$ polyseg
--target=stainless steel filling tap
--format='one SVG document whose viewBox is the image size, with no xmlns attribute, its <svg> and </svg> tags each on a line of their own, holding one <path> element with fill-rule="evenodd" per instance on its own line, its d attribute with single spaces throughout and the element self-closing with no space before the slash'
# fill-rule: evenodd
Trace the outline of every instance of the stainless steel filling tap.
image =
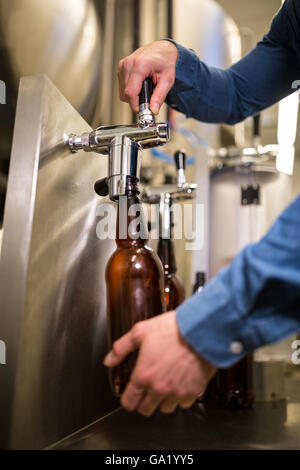
<svg viewBox="0 0 300 470">
<path fill-rule="evenodd" d="M 176 184 L 166 184 L 154 187 L 146 187 L 142 195 L 142 201 L 149 204 L 159 204 L 159 237 L 166 239 L 171 237 L 172 217 L 172 213 L 171 209 L 174 201 L 181 201 L 193 199 L 196 197 L 197 184 L 191 184 L 187 183 L 185 174 L 186 160 L 186 154 L 182 151 L 177 151 L 174 156 L 176 168 Z"/>
<path fill-rule="evenodd" d="M 155 118 L 150 109 L 150 101 L 153 90 L 153 84 L 152 79 L 148 78 L 143 83 L 142 89 L 139 96 L 139 103 L 140 111 L 138 115 L 138 123 L 131 125 L 109 126 L 103 126 L 96 129 L 89 133 L 85 133 L 80 136 L 70 135 L 68 141 L 69 147 L 72 152 L 76 152 L 81 149 L 87 152 L 95 152 L 109 155 L 109 172 L 108 177 L 97 181 L 95 185 L 95 191 L 102 196 L 109 194 L 110 200 L 117 200 L 119 196 L 125 195 L 126 181 L 127 176 L 135 177 L 139 179 L 141 160 L 141 150 L 163 145 L 170 140 L 170 130 L 167 122 L 156 123 Z"/>
</svg>

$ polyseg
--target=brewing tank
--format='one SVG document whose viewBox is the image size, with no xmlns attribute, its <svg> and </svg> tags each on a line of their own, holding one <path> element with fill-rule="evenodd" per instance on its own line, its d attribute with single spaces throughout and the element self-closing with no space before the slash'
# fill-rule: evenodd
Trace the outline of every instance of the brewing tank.
<svg viewBox="0 0 300 470">
<path fill-rule="evenodd" d="M 211 173 L 210 196 L 210 273 L 211 277 L 215 276 L 222 268 L 230 264 L 235 256 L 247 245 L 259 241 L 266 233 L 279 215 L 291 201 L 291 176 L 276 171 L 275 162 L 273 166 L 254 165 L 250 168 L 244 168 L 240 166 L 226 167 L 219 169 L 213 169 Z M 287 339 L 277 344 L 260 348 L 255 353 L 255 360 L 289 360 L 291 351 L 291 340 Z"/>
<path fill-rule="evenodd" d="M 1 227 L 7 185 L 8 171 L 19 82 L 20 77 L 34 75 L 47 75 L 73 106 L 91 124 L 97 111 L 101 69 L 102 52 L 101 17 L 100 7 L 98 13 L 93 0 L 67 0 L 63 1 L 55 0 L 45 3 L 38 0 L 0 0 L 0 43 L 1 79 L 5 86 L 6 95 L 5 104 L 0 106 L 0 225 Z"/>
</svg>

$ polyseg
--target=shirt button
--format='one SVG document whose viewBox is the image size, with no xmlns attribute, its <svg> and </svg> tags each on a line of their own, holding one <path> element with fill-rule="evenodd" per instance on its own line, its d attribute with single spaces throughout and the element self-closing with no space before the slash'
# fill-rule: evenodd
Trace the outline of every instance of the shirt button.
<svg viewBox="0 0 300 470">
<path fill-rule="evenodd" d="M 230 347 L 230 351 L 234 354 L 238 354 L 242 353 L 243 349 L 243 345 L 239 342 L 235 342 L 231 343 Z"/>
</svg>

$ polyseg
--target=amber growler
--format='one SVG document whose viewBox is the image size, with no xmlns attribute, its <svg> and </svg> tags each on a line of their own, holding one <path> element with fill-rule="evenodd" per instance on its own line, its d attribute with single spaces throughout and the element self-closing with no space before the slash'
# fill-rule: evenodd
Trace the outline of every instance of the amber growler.
<svg viewBox="0 0 300 470">
<path fill-rule="evenodd" d="M 223 405 L 233 409 L 239 409 L 251 407 L 254 401 L 253 383 L 252 376 L 252 370 L 253 356 L 251 352 L 236 364 L 226 369 L 219 369 L 216 374 L 209 383 L 202 400 L 211 405 Z"/>
<path fill-rule="evenodd" d="M 208 384 L 204 394 L 197 399 L 201 402 L 204 402 L 209 405 L 217 405 L 219 401 L 218 376 L 218 371 L 217 374 L 212 378 Z M 203 289 L 205 285 L 206 281 L 206 273 L 202 271 L 197 271 L 195 278 L 195 282 L 192 289 L 193 294 L 200 293 Z"/>
<path fill-rule="evenodd" d="M 177 270 L 175 255 L 175 251 L 173 239 L 173 213 L 172 208 L 173 200 L 168 193 L 161 194 L 160 215 L 159 240 L 157 250 L 159 256 L 162 262 L 164 270 L 164 287 L 166 307 L 168 311 L 173 310 L 185 300 L 185 289 L 183 284 L 176 274 Z M 179 163 L 181 164 L 180 169 L 183 172 L 185 168 L 185 162 L 186 158 L 183 152 L 176 152 L 175 157 L 176 166 L 179 168 L 177 153 L 178 155 L 180 153 L 181 159 Z M 167 180 L 167 184 L 171 182 Z"/>
<path fill-rule="evenodd" d="M 137 178 L 127 177 L 126 195 L 119 198 L 116 237 L 117 248 L 109 260 L 106 268 L 108 332 L 109 347 L 112 348 L 113 342 L 129 331 L 136 322 L 150 318 L 165 311 L 164 290 L 164 276 L 161 261 L 154 251 L 146 245 L 148 237 L 138 190 Z M 132 353 L 117 367 L 110 369 L 110 380 L 113 393 L 118 397 L 122 394 L 129 380 L 136 358 L 137 353 Z"/>
<path fill-rule="evenodd" d="M 253 353 L 249 353 L 234 365 L 228 368 L 219 370 L 216 375 L 218 387 L 219 401 L 224 405 L 238 409 L 251 407 L 254 401 L 253 374 Z M 253 117 L 253 146 L 255 149 L 260 142 L 260 115 L 258 114 Z"/>
<path fill-rule="evenodd" d="M 254 399 L 252 373 L 253 354 L 250 353 L 233 366 L 225 369 L 219 369 L 208 385 L 204 395 L 200 400 L 203 401 L 210 405 L 224 405 L 233 409 L 248 408 L 253 404 Z M 201 272 L 196 272 L 196 281 L 192 292 L 201 292 L 205 283 L 205 273 Z"/>
<path fill-rule="evenodd" d="M 184 286 L 181 280 L 177 277 L 176 273 L 177 269 L 174 248 L 174 244 L 172 238 L 166 239 L 160 238 L 158 244 L 157 252 L 162 262 L 164 271 L 164 290 L 166 307 L 168 311 L 173 310 L 184 301 L 185 297 L 185 291 Z"/>
</svg>

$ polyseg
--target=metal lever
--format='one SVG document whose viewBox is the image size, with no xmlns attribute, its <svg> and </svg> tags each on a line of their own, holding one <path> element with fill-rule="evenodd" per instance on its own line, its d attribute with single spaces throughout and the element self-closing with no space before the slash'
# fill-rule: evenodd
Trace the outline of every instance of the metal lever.
<svg viewBox="0 0 300 470">
<path fill-rule="evenodd" d="M 160 203 L 162 195 L 168 194 L 172 200 L 181 201 L 192 199 L 196 197 L 197 184 L 187 184 L 185 176 L 186 154 L 182 151 L 177 151 L 174 156 L 174 158 L 177 170 L 177 178 L 176 184 L 166 184 L 159 186 L 154 187 L 150 186 L 145 187 L 145 191 L 142 195 L 143 202 L 151 204 L 155 204 Z"/>
<path fill-rule="evenodd" d="M 177 178 L 176 176 L 177 184 L 178 188 L 181 188 L 186 185 L 185 169 L 186 167 L 186 156 L 185 152 L 181 151 L 177 151 L 174 156 L 176 166 L 177 170 Z"/>
<path fill-rule="evenodd" d="M 155 123 L 155 118 L 150 108 L 150 103 L 154 88 L 154 84 L 153 83 L 152 78 L 148 77 L 150 78 L 145 79 L 142 86 L 139 96 L 139 107 L 140 111 L 138 116 L 139 124 L 142 126 L 147 126 Z"/>
</svg>

